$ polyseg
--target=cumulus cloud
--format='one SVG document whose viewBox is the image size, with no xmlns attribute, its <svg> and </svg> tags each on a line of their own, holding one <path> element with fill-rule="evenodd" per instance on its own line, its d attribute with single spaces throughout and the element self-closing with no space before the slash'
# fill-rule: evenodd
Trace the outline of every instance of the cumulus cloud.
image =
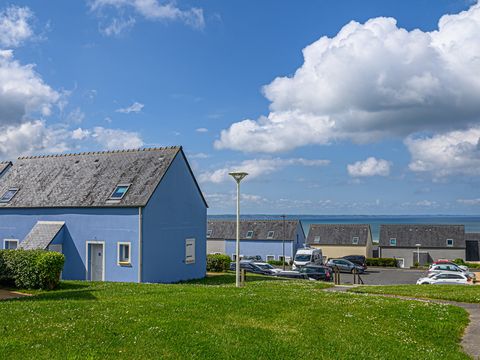
<svg viewBox="0 0 480 360">
<path fill-rule="evenodd" d="M 334 141 L 347 140 L 359 143 L 369 142 L 391 136 L 405 136 L 421 131 L 449 131 L 460 127 L 467 128 L 480 119 L 480 4 L 475 4 L 467 11 L 452 15 L 445 15 L 439 21 L 437 30 L 428 33 L 417 29 L 411 31 L 398 27 L 395 19 L 382 17 L 370 19 L 363 24 L 353 21 L 346 25 L 332 38 L 325 36 L 306 47 L 303 51 L 304 63 L 291 77 L 279 77 L 263 88 L 263 93 L 270 102 L 270 113 L 257 119 L 246 119 L 233 124 L 221 132 L 220 138 L 214 144 L 217 149 L 232 149 L 247 152 L 259 152 L 275 153 L 310 144 L 327 144 Z"/>
<path fill-rule="evenodd" d="M 285 159 L 279 158 L 265 158 L 261 159 L 253 159 L 245 160 L 240 163 L 231 165 L 208 172 L 204 172 L 200 174 L 199 179 L 202 182 L 220 183 L 230 179 L 229 173 L 235 171 L 244 171 L 248 173 L 248 179 L 252 179 L 278 171 L 288 166 L 296 165 L 311 166 L 324 166 L 330 164 L 329 160 L 313 160 L 301 158 L 289 158 Z"/>
<path fill-rule="evenodd" d="M 106 35 L 117 35 L 133 26 L 135 22 L 135 16 L 139 16 L 147 20 L 164 22 L 169 21 L 179 21 L 195 29 L 203 29 L 205 26 L 205 21 L 203 13 L 203 9 L 194 7 L 187 9 L 181 9 L 176 6 L 174 2 L 161 3 L 157 0 L 92 0 L 90 3 L 90 9 L 102 15 L 103 19 L 109 21 L 108 25 L 101 26 L 102 32 Z M 117 17 L 112 18 L 105 15 L 105 9 L 112 8 L 117 11 L 118 15 L 123 15 L 126 11 L 133 10 L 133 14 L 127 18 Z"/>
<path fill-rule="evenodd" d="M 141 137 L 138 133 L 134 132 L 127 131 L 119 129 L 111 129 L 100 127 L 95 127 L 92 132 L 91 137 L 106 150 L 123 149 L 131 149 L 143 147 L 144 143 Z"/>
<path fill-rule="evenodd" d="M 35 64 L 22 65 L 14 58 L 12 50 L 0 50 L 0 125 L 6 125 L 17 124 L 28 120 L 25 116 L 37 114 L 47 116 L 51 114 L 52 107 L 58 100 L 60 95 L 42 80 L 41 76 L 35 71 Z"/>
<path fill-rule="evenodd" d="M 353 164 L 347 165 L 347 169 L 350 176 L 355 177 L 385 176 L 388 176 L 390 173 L 391 162 L 383 159 L 377 159 L 374 157 L 370 157 L 363 161 L 358 161 Z"/>
<path fill-rule="evenodd" d="M 409 167 L 412 171 L 422 173 L 430 173 L 436 179 L 452 175 L 480 175 L 480 126 L 466 130 L 453 131 L 442 134 L 438 134 L 427 137 L 418 137 L 410 136 L 404 141 L 412 157 Z"/>
<path fill-rule="evenodd" d="M 116 112 L 129 114 L 130 113 L 137 113 L 141 112 L 144 107 L 144 104 L 138 102 L 134 102 L 133 104 L 125 108 L 120 108 L 116 110 Z"/>
<path fill-rule="evenodd" d="M 71 136 L 72 139 L 77 140 L 82 140 L 88 138 L 90 135 L 90 131 L 85 129 L 80 128 L 76 128 L 78 129 L 73 130 Z"/>
<path fill-rule="evenodd" d="M 0 45 L 8 48 L 17 47 L 23 43 L 26 40 L 33 36 L 33 31 L 29 22 L 33 17 L 32 11 L 27 7 L 20 7 L 12 5 L 1 11 L 0 12 Z"/>
</svg>

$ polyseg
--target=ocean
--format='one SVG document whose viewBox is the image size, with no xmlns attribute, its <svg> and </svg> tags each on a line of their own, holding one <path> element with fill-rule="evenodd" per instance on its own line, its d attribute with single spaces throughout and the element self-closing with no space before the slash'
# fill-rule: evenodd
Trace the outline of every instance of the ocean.
<svg viewBox="0 0 480 360">
<path fill-rule="evenodd" d="M 339 224 L 344 224 L 348 223 L 355 224 L 369 224 L 371 228 L 373 241 L 378 241 L 379 237 L 379 229 L 381 224 L 456 224 L 465 225 L 465 232 L 480 232 L 480 216 L 432 215 L 413 216 L 405 215 L 400 216 L 376 215 L 297 215 L 286 215 L 286 219 L 297 219 L 302 221 L 305 233 L 307 236 L 310 225 L 315 223 L 322 224 L 328 223 Z M 247 220 L 252 220 L 256 219 L 263 220 L 280 220 L 283 218 L 279 215 L 242 215 L 241 218 Z M 214 219 L 235 220 L 235 215 L 209 215 L 208 219 Z"/>
</svg>

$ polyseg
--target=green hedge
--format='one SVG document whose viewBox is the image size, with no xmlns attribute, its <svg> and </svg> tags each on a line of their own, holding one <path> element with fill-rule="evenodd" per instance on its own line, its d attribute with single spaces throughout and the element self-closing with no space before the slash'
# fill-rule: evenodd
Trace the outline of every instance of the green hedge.
<svg viewBox="0 0 480 360">
<path fill-rule="evenodd" d="M 222 272 L 230 269 L 231 258 L 228 255 L 218 254 L 208 254 L 207 257 L 207 271 L 214 272 Z"/>
<path fill-rule="evenodd" d="M 65 259 L 63 254 L 51 251 L 37 250 L 19 250 L 0 250 L 0 282 L 7 285 L 11 285 L 18 288 L 33 289 L 54 289 L 58 284 L 60 280 L 60 274 L 63 268 Z"/>
<path fill-rule="evenodd" d="M 397 265 L 396 259 L 392 258 L 367 258 L 366 261 L 367 266 L 371 266 L 390 267 L 396 267 Z"/>
<path fill-rule="evenodd" d="M 478 263 L 473 263 L 465 262 L 463 259 L 459 258 L 458 258 L 453 261 L 457 264 L 460 265 L 468 266 L 468 267 L 473 269 L 480 268 L 480 264 Z"/>
</svg>

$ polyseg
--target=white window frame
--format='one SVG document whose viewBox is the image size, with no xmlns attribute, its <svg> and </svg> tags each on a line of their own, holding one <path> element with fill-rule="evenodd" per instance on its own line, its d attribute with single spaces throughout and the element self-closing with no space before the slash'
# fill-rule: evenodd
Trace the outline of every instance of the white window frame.
<svg viewBox="0 0 480 360">
<path fill-rule="evenodd" d="M 207 232 L 207 238 L 210 238 L 213 233 L 213 230 L 212 229 L 208 229 Z"/>
<path fill-rule="evenodd" d="M 446 239 L 446 246 L 449 247 L 453 247 L 454 245 L 454 239 Z M 451 245 L 449 245 L 449 241 L 451 241 Z"/>
<path fill-rule="evenodd" d="M 275 255 L 266 255 L 266 259 L 267 263 L 269 261 L 275 261 L 276 259 Z"/>
<path fill-rule="evenodd" d="M 131 265 L 131 248 L 132 250 L 131 242 L 117 242 L 117 264 L 120 266 L 127 266 Z M 128 245 L 128 261 L 122 261 L 120 257 L 121 253 L 121 249 L 122 245 Z"/>
<path fill-rule="evenodd" d="M 249 239 L 253 238 L 253 236 L 254 232 L 252 230 L 248 230 L 250 231 L 247 231 L 246 236 L 245 238 Z M 251 234 L 249 237 L 250 232 Z"/>
<path fill-rule="evenodd" d="M 268 231 L 267 235 L 267 239 L 273 239 L 274 237 L 275 232 L 273 231 Z"/>
<path fill-rule="evenodd" d="M 131 185 L 132 184 L 126 183 L 124 184 L 117 184 L 111 194 L 109 198 L 109 200 L 118 200 L 118 201 L 122 200 L 127 193 Z M 113 196 L 119 187 L 125 187 L 127 188 L 120 198 L 116 197 L 113 197 Z"/>
<path fill-rule="evenodd" d="M 354 245 L 358 245 L 359 241 L 359 237 L 358 236 L 354 236 L 353 238 L 352 236 L 352 244 Z"/>
<path fill-rule="evenodd" d="M 321 239 L 321 237 L 319 236 L 315 236 L 314 239 L 314 243 L 318 243 L 316 244 L 320 243 Z"/>
<path fill-rule="evenodd" d="M 16 247 L 15 249 L 17 249 L 19 244 L 19 240 L 17 239 L 4 239 L 3 244 L 3 249 L 7 249 L 6 244 L 8 242 L 15 242 L 17 246 Z"/>
<path fill-rule="evenodd" d="M 185 261 L 184 259 L 185 264 L 195 264 L 196 260 L 196 247 L 195 242 L 196 244 L 196 239 L 194 238 L 189 238 L 185 239 Z M 188 246 L 193 246 L 193 254 L 192 256 L 188 256 L 188 252 L 187 250 Z"/>
<path fill-rule="evenodd" d="M 391 245 L 389 246 L 395 247 L 393 246 L 397 246 L 397 238 L 390 238 L 389 244 Z M 393 244 L 392 241 L 392 240 L 394 240 Z"/>
</svg>

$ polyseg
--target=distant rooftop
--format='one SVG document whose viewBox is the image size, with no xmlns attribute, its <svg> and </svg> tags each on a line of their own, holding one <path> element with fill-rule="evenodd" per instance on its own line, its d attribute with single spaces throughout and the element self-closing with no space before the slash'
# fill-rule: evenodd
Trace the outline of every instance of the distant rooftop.
<svg viewBox="0 0 480 360">
<path fill-rule="evenodd" d="M 296 240 L 296 230 L 298 225 L 302 223 L 298 220 L 271 220 L 240 220 L 240 238 L 243 240 Z M 208 220 L 207 239 L 236 239 L 236 220 Z M 247 236 L 251 232 L 251 236 Z M 284 231 L 284 224 L 285 226 L 285 234 Z"/>
<path fill-rule="evenodd" d="M 390 247 L 390 239 L 395 238 L 397 247 L 414 247 L 418 244 L 425 248 L 445 248 L 447 239 L 453 239 L 453 248 L 465 248 L 465 234 L 464 225 L 432 224 L 386 224 L 380 226 L 380 240 L 379 245 L 385 247 Z"/>
<path fill-rule="evenodd" d="M 367 242 L 371 237 L 370 225 L 366 224 L 311 224 L 310 227 L 307 239 L 307 244 L 312 245 L 318 244 L 321 245 L 325 245 L 366 246 Z"/>
</svg>

